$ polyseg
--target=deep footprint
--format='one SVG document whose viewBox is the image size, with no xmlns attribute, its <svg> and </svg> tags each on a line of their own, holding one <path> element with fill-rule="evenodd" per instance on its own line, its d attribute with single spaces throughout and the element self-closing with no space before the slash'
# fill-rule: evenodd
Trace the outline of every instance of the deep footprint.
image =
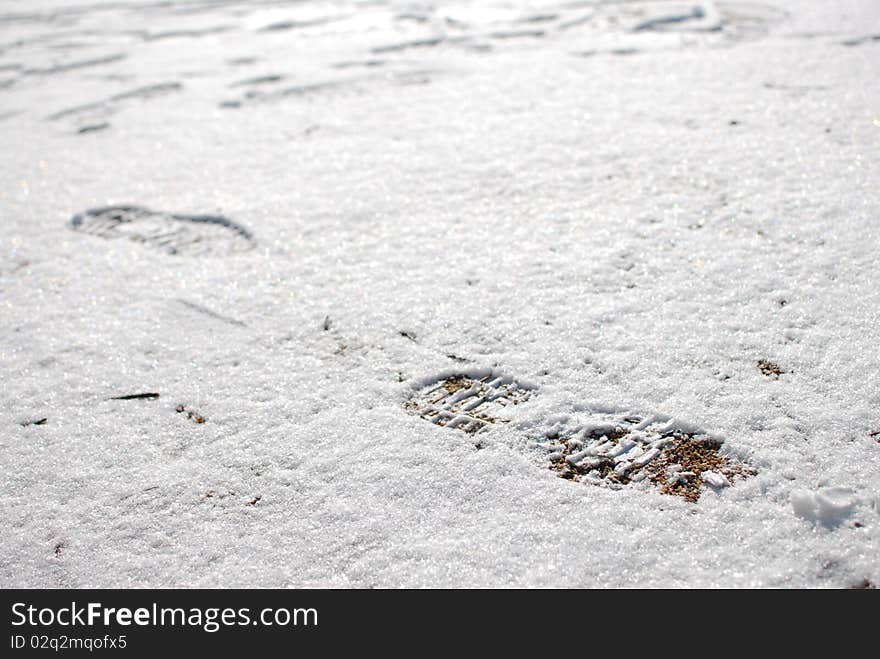
<svg viewBox="0 0 880 659">
<path fill-rule="evenodd" d="M 616 488 L 645 481 L 651 483 L 667 494 L 680 496 L 691 502 L 696 502 L 706 486 L 718 489 L 731 486 L 735 481 L 754 474 L 754 470 L 721 451 L 722 441 L 712 437 L 680 428 L 671 421 L 652 416 L 592 411 L 585 420 L 566 419 L 556 423 L 533 441 L 552 468 L 562 478 Z"/>
<path fill-rule="evenodd" d="M 114 206 L 88 210 L 73 217 L 70 223 L 71 228 L 76 231 L 109 239 L 124 238 L 145 244 L 168 254 L 184 255 L 226 256 L 250 250 L 256 245 L 252 234 L 243 227 L 222 216 L 196 215 L 184 215 L 159 212 L 136 206 Z"/>
<path fill-rule="evenodd" d="M 469 434 L 474 434 L 492 424 L 509 422 L 510 408 L 529 399 L 534 392 L 534 387 L 489 370 L 472 370 L 437 377 L 421 381 L 415 385 L 416 392 L 406 404 L 407 409 L 438 425 L 461 430 Z"/>
</svg>

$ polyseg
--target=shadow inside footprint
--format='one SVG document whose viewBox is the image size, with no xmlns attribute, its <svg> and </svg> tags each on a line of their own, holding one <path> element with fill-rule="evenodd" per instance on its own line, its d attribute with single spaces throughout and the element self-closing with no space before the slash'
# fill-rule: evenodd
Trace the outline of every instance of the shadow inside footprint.
<svg viewBox="0 0 880 659">
<path fill-rule="evenodd" d="M 223 256 L 251 250 L 255 244 L 252 234 L 243 227 L 222 216 L 200 215 L 185 215 L 160 212 L 137 206 L 112 206 L 88 210 L 73 217 L 69 226 L 76 231 L 108 239 L 123 238 L 142 243 L 169 254 Z"/>
</svg>

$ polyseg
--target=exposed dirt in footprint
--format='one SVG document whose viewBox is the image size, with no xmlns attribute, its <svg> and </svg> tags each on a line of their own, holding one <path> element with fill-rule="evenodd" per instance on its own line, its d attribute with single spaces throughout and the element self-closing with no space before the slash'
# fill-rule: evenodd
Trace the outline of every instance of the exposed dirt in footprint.
<svg viewBox="0 0 880 659">
<path fill-rule="evenodd" d="M 672 422 L 660 420 L 652 416 L 596 412 L 590 414 L 588 420 L 581 422 L 568 421 L 557 423 L 534 442 L 537 447 L 545 452 L 550 467 L 562 478 L 615 488 L 645 481 L 652 483 L 666 494 L 680 496 L 695 503 L 706 486 L 718 489 L 730 486 L 737 480 L 756 472 L 721 451 L 722 442 L 714 438 L 676 428 Z"/>
<path fill-rule="evenodd" d="M 664 448 L 648 468 L 649 478 L 663 493 L 680 496 L 695 503 L 700 497 L 704 484 L 718 489 L 730 486 L 737 477 L 745 477 L 754 473 L 751 469 L 733 461 L 720 452 L 721 441 L 709 439 L 699 439 L 685 433 L 673 435 L 673 441 Z"/>
<path fill-rule="evenodd" d="M 248 230 L 222 216 L 196 215 L 183 215 L 160 212 L 137 206 L 113 206 L 89 210 L 73 217 L 70 223 L 72 230 L 109 239 L 124 238 L 145 244 L 168 254 L 187 255 L 225 256 L 250 250 L 255 244 L 253 236 Z"/>
<path fill-rule="evenodd" d="M 406 404 L 406 408 L 437 425 L 459 429 L 469 434 L 474 434 L 491 424 L 506 423 L 509 419 L 510 408 L 528 400 L 534 392 L 534 387 L 518 382 L 512 378 L 490 371 L 471 371 L 444 375 L 417 383 L 414 395 Z"/>
</svg>

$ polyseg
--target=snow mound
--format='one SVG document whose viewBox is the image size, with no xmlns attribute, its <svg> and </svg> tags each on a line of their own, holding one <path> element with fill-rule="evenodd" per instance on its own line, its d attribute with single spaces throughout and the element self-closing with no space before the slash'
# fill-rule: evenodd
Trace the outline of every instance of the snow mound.
<svg viewBox="0 0 880 659">
<path fill-rule="evenodd" d="M 852 489 L 844 487 L 821 487 L 814 491 L 796 490 L 791 495 L 791 503 L 796 515 L 806 520 L 822 524 L 828 527 L 835 527 L 846 521 L 853 513 L 859 501 Z"/>
</svg>

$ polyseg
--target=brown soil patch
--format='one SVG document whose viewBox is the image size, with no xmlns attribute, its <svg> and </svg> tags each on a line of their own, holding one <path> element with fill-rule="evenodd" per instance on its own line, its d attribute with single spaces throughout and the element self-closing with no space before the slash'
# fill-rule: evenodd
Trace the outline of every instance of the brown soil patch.
<svg viewBox="0 0 880 659">
<path fill-rule="evenodd" d="M 757 362 L 757 366 L 762 374 L 773 379 L 777 379 L 783 372 L 777 364 L 768 360 L 763 359 Z"/>
</svg>

